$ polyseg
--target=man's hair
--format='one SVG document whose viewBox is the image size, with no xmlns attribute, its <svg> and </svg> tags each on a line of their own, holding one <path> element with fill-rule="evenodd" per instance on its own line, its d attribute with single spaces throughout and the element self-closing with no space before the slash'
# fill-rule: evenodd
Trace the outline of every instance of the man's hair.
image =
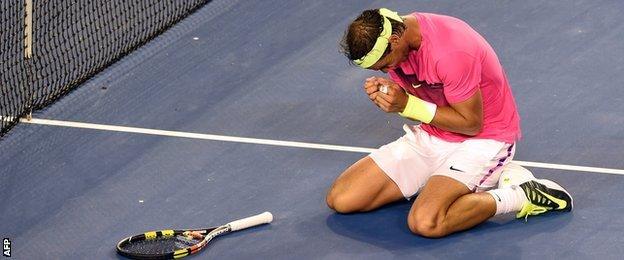
<svg viewBox="0 0 624 260">
<path fill-rule="evenodd" d="M 371 51 L 383 29 L 383 18 L 378 9 L 364 10 L 349 26 L 340 43 L 341 51 L 353 64 L 353 61 L 361 58 Z M 392 34 L 401 36 L 405 30 L 405 24 L 391 19 L 387 19 L 391 22 L 392 28 Z M 390 48 L 386 48 L 386 50 L 382 57 L 382 58 L 390 52 Z"/>
</svg>

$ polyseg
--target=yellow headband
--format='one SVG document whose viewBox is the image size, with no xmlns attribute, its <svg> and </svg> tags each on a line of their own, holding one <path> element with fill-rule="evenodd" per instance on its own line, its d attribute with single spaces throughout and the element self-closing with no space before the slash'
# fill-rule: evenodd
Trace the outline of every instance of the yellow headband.
<svg viewBox="0 0 624 260">
<path fill-rule="evenodd" d="M 388 18 L 399 22 L 403 22 L 401 18 L 397 13 L 385 8 L 380 8 L 379 12 L 383 19 L 383 29 L 376 41 L 372 49 L 363 57 L 359 59 L 352 61 L 357 65 L 363 68 L 367 68 L 371 66 L 377 62 L 384 54 L 388 44 L 390 37 L 392 33 L 392 27 L 390 22 Z"/>
</svg>

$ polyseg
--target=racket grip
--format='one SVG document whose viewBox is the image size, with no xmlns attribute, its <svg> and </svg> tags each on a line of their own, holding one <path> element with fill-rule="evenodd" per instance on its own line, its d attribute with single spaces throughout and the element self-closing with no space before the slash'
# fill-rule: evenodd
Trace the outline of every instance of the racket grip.
<svg viewBox="0 0 624 260">
<path fill-rule="evenodd" d="M 253 226 L 270 223 L 273 219 L 273 215 L 269 212 L 265 212 L 260 214 L 231 222 L 227 224 L 231 226 L 231 231 L 235 231 L 245 229 Z"/>
</svg>

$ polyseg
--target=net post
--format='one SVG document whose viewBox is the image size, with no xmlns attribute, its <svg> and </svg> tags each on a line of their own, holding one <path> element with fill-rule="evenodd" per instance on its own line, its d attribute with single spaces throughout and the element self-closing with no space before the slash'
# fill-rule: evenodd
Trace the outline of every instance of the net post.
<svg viewBox="0 0 624 260">
<path fill-rule="evenodd" d="M 33 0 L 25 0 L 24 17 L 24 58 L 26 61 L 28 68 L 27 75 L 28 81 L 28 85 L 34 84 L 33 80 L 34 77 L 31 65 L 29 62 L 32 62 L 31 57 L 32 59 L 33 33 Z M 32 121 L 33 101 L 34 95 L 33 91 L 26 91 L 26 93 L 29 93 L 29 103 L 27 108 L 26 121 Z"/>
<path fill-rule="evenodd" d="M 25 0 L 25 4 L 24 25 L 24 58 L 29 60 L 32 56 L 32 32 L 33 8 L 33 4 L 32 0 Z"/>
</svg>

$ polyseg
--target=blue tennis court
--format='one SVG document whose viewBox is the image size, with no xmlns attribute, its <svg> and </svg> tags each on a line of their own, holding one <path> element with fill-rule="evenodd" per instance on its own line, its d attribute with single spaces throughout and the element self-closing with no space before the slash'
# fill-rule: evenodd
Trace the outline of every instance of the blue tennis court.
<svg viewBox="0 0 624 260">
<path fill-rule="evenodd" d="M 621 148 L 624 144 L 624 21 L 624 2 L 610 0 L 542 1 L 255 1 L 213 0 L 150 42 L 113 64 L 52 105 L 34 113 L 31 121 L 24 120 L 0 140 L 0 235 L 11 240 L 11 256 L 16 259 L 118 259 L 115 244 L 125 236 L 155 229 L 213 226 L 266 211 L 275 215 L 272 223 L 217 238 L 193 259 L 501 259 L 563 258 L 570 259 L 616 259 L 624 254 L 624 205 L 616 199 L 624 194 L 624 162 Z M 412 201 L 399 202 L 369 213 L 339 215 L 327 207 L 324 199 L 329 186 L 343 170 L 373 150 L 403 135 L 402 125 L 409 122 L 398 116 L 384 113 L 371 103 L 361 88 L 364 79 L 375 74 L 350 65 L 337 45 L 347 25 L 364 9 L 389 7 L 402 14 L 417 11 L 451 15 L 467 21 L 491 43 L 506 70 L 522 119 L 523 136 L 514 159 L 540 177 L 556 180 L 575 196 L 574 212 L 515 220 L 512 215 L 494 218 L 471 230 L 440 239 L 429 239 L 410 234 L 406 220 Z"/>
</svg>

